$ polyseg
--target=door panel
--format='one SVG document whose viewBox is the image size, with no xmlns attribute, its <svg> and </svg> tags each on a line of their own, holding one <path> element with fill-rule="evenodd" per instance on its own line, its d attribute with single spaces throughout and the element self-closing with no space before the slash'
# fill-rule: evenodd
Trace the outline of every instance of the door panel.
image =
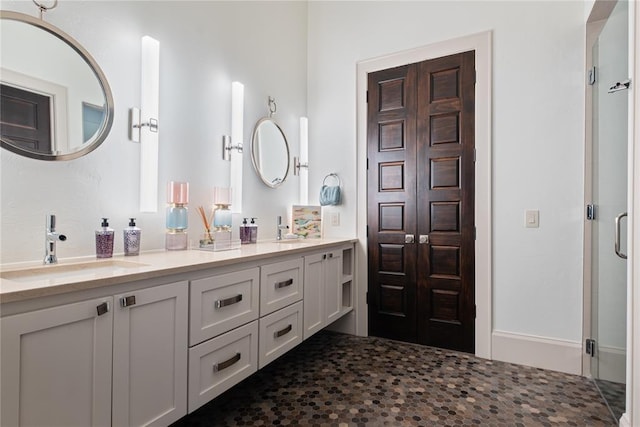
<svg viewBox="0 0 640 427">
<path fill-rule="evenodd" d="M 51 136 L 50 97 L 3 84 L 0 86 L 1 98 L 2 121 L 0 123 L 0 136 L 9 140 L 29 150 L 47 153 L 51 153 Z"/>
<path fill-rule="evenodd" d="M 627 210 L 628 102 L 629 91 L 625 90 L 611 93 L 608 88 L 628 78 L 628 2 L 619 0 L 605 23 L 593 48 L 593 60 L 597 70 L 595 83 L 592 87 L 593 102 L 592 157 L 591 173 L 592 183 L 592 202 L 596 205 L 595 218 L 591 223 L 591 281 L 592 287 L 591 338 L 596 340 L 596 350 L 591 361 L 591 373 L 600 387 L 619 389 L 618 393 L 602 393 L 606 396 L 616 396 L 621 400 L 607 402 L 618 420 L 624 409 L 624 396 L 626 341 L 626 308 L 627 286 L 626 261 L 615 254 L 615 216 Z M 622 220 L 622 252 L 627 252 L 626 239 L 627 221 Z"/>
<path fill-rule="evenodd" d="M 418 161 L 417 204 L 418 234 L 429 236 L 429 244 L 419 244 L 417 269 L 418 287 L 418 304 L 421 309 L 418 324 L 419 341 L 426 344 L 470 352 L 474 352 L 474 243 L 473 239 L 474 167 L 473 155 L 474 145 L 474 51 L 419 63 L 418 82 L 418 106 L 417 117 L 418 133 L 417 156 Z"/>
<path fill-rule="evenodd" d="M 368 188 L 369 322 L 370 334 L 472 352 L 474 348 L 474 257 L 473 220 L 474 168 L 474 52 L 465 53 L 381 71 L 369 75 L 368 90 L 368 151 L 369 171 Z"/>
<path fill-rule="evenodd" d="M 416 70 L 414 66 L 404 66 L 378 72 L 370 76 L 368 86 L 369 105 L 368 118 L 368 147 L 369 169 L 368 191 L 369 261 L 369 275 L 372 285 L 369 290 L 369 326 L 371 334 L 416 342 L 416 307 L 415 303 L 416 287 L 415 269 L 416 243 L 405 243 L 405 235 L 415 233 L 416 225 L 415 208 L 416 165 L 415 161 L 416 101 L 415 80 Z"/>
</svg>

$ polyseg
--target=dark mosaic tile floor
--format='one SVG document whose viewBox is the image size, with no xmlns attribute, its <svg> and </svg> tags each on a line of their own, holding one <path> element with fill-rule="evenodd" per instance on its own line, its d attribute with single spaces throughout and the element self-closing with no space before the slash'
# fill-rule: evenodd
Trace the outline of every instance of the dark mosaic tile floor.
<svg viewBox="0 0 640 427">
<path fill-rule="evenodd" d="M 248 379 L 176 423 L 174 427 L 199 426 L 251 426 L 270 425 L 343 426 L 544 426 L 560 425 L 581 426 L 615 426 L 606 404 L 591 381 L 583 377 L 475 358 L 471 355 L 371 337 L 367 338 L 321 332 Z"/>
<path fill-rule="evenodd" d="M 626 404 L 626 385 L 622 383 L 617 383 L 598 379 L 599 380 L 594 380 L 607 403 L 614 418 L 618 420 L 620 419 L 624 412 Z"/>
</svg>

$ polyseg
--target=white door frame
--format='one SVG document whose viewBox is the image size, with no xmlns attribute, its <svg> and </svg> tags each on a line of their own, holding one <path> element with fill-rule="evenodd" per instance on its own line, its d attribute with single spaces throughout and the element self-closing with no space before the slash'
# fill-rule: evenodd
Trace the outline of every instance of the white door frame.
<svg viewBox="0 0 640 427">
<path fill-rule="evenodd" d="M 368 336 L 366 293 L 368 284 L 367 251 L 367 105 L 366 98 L 368 73 L 472 50 L 476 51 L 475 130 L 476 163 L 475 168 L 475 217 L 476 231 L 475 254 L 475 299 L 477 308 L 475 328 L 475 356 L 491 359 L 492 307 L 492 204 L 491 167 L 492 155 L 491 149 L 492 109 L 492 31 L 487 31 L 389 55 L 358 62 L 357 69 L 357 230 L 358 243 L 357 272 L 359 285 L 356 297 L 356 335 Z"/>
</svg>

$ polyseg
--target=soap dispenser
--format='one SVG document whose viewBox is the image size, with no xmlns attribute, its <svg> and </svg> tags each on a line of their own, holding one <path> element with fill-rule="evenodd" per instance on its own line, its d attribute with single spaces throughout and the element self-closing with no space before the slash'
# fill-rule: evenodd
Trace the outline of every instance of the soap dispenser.
<svg viewBox="0 0 640 427">
<path fill-rule="evenodd" d="M 257 243 L 258 226 L 257 225 L 255 221 L 258 218 L 251 218 L 251 221 L 249 226 L 250 232 L 250 243 Z"/>
<path fill-rule="evenodd" d="M 114 230 L 109 227 L 108 218 L 102 218 L 101 227 L 95 231 L 96 247 L 96 258 L 108 258 L 112 257 L 113 253 L 114 235 Z"/>
<path fill-rule="evenodd" d="M 123 229 L 124 252 L 125 256 L 132 256 L 139 255 L 141 233 L 141 229 L 137 227 L 135 222 L 135 218 L 130 218 L 129 226 Z"/>
<path fill-rule="evenodd" d="M 247 222 L 248 218 L 243 218 L 243 220 L 242 224 L 239 228 L 239 231 L 241 244 L 246 244 L 251 243 L 251 229 L 248 224 Z"/>
</svg>

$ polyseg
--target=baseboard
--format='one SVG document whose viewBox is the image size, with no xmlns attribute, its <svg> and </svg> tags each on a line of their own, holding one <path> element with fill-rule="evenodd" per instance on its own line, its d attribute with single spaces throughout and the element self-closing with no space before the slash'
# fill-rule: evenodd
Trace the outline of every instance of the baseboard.
<svg viewBox="0 0 640 427">
<path fill-rule="evenodd" d="M 604 380 L 619 383 L 626 383 L 626 351 L 621 348 L 602 346 L 598 346 L 598 355 L 599 359 L 598 374 L 598 378 Z"/>
<path fill-rule="evenodd" d="M 631 423 L 630 418 L 628 412 L 625 412 L 622 416 L 619 421 L 619 426 L 622 427 L 631 427 Z"/>
<path fill-rule="evenodd" d="M 492 331 L 492 358 L 496 360 L 579 375 L 582 371 L 582 346 L 580 342 L 553 339 L 501 331 Z"/>
</svg>

